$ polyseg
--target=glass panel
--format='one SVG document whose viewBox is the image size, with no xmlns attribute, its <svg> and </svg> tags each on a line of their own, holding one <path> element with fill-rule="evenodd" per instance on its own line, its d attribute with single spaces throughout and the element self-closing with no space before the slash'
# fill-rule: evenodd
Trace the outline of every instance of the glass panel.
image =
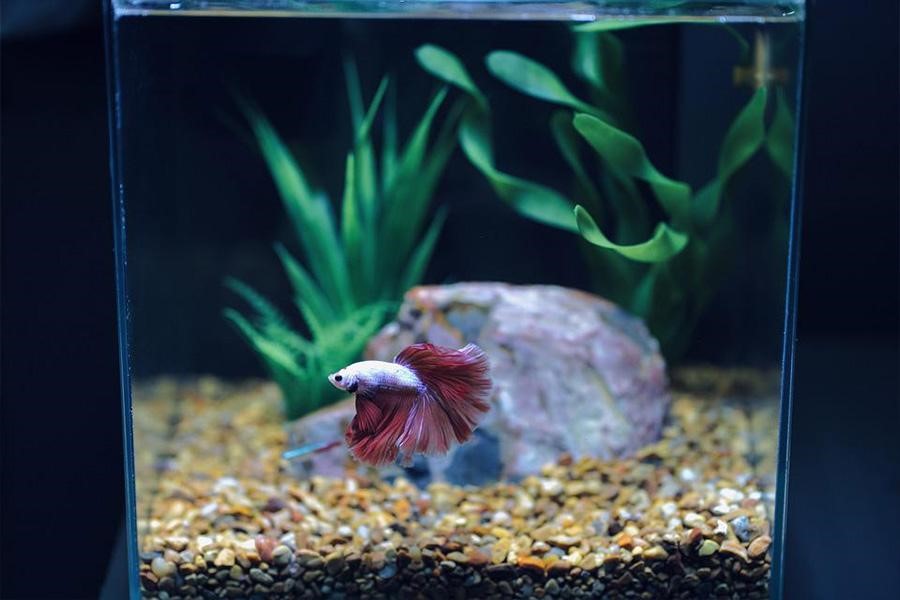
<svg viewBox="0 0 900 600">
<path fill-rule="evenodd" d="M 109 20 L 120 297 L 131 514 L 133 594 L 137 597 L 453 596 L 778 597 L 776 505 L 780 417 L 786 302 L 803 4 L 755 2 L 180 2 L 114 1 Z"/>
</svg>

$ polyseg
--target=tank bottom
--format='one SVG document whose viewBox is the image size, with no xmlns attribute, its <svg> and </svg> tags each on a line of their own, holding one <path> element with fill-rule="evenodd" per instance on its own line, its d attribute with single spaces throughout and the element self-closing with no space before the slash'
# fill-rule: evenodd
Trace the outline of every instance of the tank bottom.
<svg viewBox="0 0 900 600">
<path fill-rule="evenodd" d="M 607 460 L 564 455 L 523 481 L 464 487 L 435 482 L 421 490 L 401 476 L 365 469 L 348 460 L 345 477 L 297 479 L 281 457 L 288 439 L 280 418 L 278 391 L 270 384 L 255 382 L 232 384 L 209 378 L 185 380 L 161 379 L 135 386 L 135 433 L 142 595 L 147 598 L 545 598 L 762 598 L 768 595 L 771 496 L 774 467 L 775 398 L 772 375 L 751 371 L 692 370 L 674 373 L 673 405 L 661 440 L 631 458 Z"/>
</svg>

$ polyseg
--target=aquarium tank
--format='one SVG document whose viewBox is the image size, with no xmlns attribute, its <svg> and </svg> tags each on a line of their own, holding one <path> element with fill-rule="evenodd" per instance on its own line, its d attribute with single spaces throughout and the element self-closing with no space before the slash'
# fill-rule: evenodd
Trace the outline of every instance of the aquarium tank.
<svg viewBox="0 0 900 600">
<path fill-rule="evenodd" d="M 110 118 L 128 511 L 130 590 L 132 598 L 780 598 L 788 456 L 798 201 L 795 182 L 805 8 L 802 1 L 234 0 L 112 0 L 107 7 Z"/>
</svg>

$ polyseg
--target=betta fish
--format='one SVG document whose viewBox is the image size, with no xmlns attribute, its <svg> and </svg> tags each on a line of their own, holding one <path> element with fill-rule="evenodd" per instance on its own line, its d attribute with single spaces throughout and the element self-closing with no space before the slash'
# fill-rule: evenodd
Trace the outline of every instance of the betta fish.
<svg viewBox="0 0 900 600">
<path fill-rule="evenodd" d="M 458 350 L 423 343 L 409 346 L 399 353 L 392 362 L 374 361 L 357 362 L 329 375 L 329 381 L 337 388 L 355 394 L 356 413 L 345 433 L 345 439 L 352 455 L 361 462 L 375 466 L 391 464 L 401 455 L 404 465 L 410 464 L 414 453 L 433 455 L 446 453 L 454 443 L 463 443 L 469 439 L 482 416 L 488 411 L 487 397 L 491 388 L 487 357 L 477 345 L 470 344 Z"/>
</svg>

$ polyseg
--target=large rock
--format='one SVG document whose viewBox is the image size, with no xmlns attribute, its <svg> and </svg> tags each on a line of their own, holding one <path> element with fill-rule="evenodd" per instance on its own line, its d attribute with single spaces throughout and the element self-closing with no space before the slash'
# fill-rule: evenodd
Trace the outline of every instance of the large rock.
<svg viewBox="0 0 900 600">
<path fill-rule="evenodd" d="M 563 452 L 607 458 L 627 456 L 658 438 L 669 403 L 664 363 L 656 343 L 641 321 L 606 300 L 583 292 L 552 286 L 517 286 L 499 283 L 464 283 L 455 285 L 418 287 L 408 291 L 396 321 L 386 326 L 367 346 L 367 359 L 389 360 L 407 345 L 425 341 L 456 348 L 473 341 L 488 354 L 493 382 L 492 408 L 483 421 L 474 440 L 440 458 L 431 458 L 416 466 L 425 478 L 477 484 L 499 477 L 518 478 L 538 471 L 542 465 L 554 460 Z M 327 413 L 311 415 L 304 429 L 320 438 L 325 435 L 323 419 L 336 426 L 352 417 L 352 403 Z M 312 470 L 321 473 L 326 465 L 315 463 Z"/>
</svg>

